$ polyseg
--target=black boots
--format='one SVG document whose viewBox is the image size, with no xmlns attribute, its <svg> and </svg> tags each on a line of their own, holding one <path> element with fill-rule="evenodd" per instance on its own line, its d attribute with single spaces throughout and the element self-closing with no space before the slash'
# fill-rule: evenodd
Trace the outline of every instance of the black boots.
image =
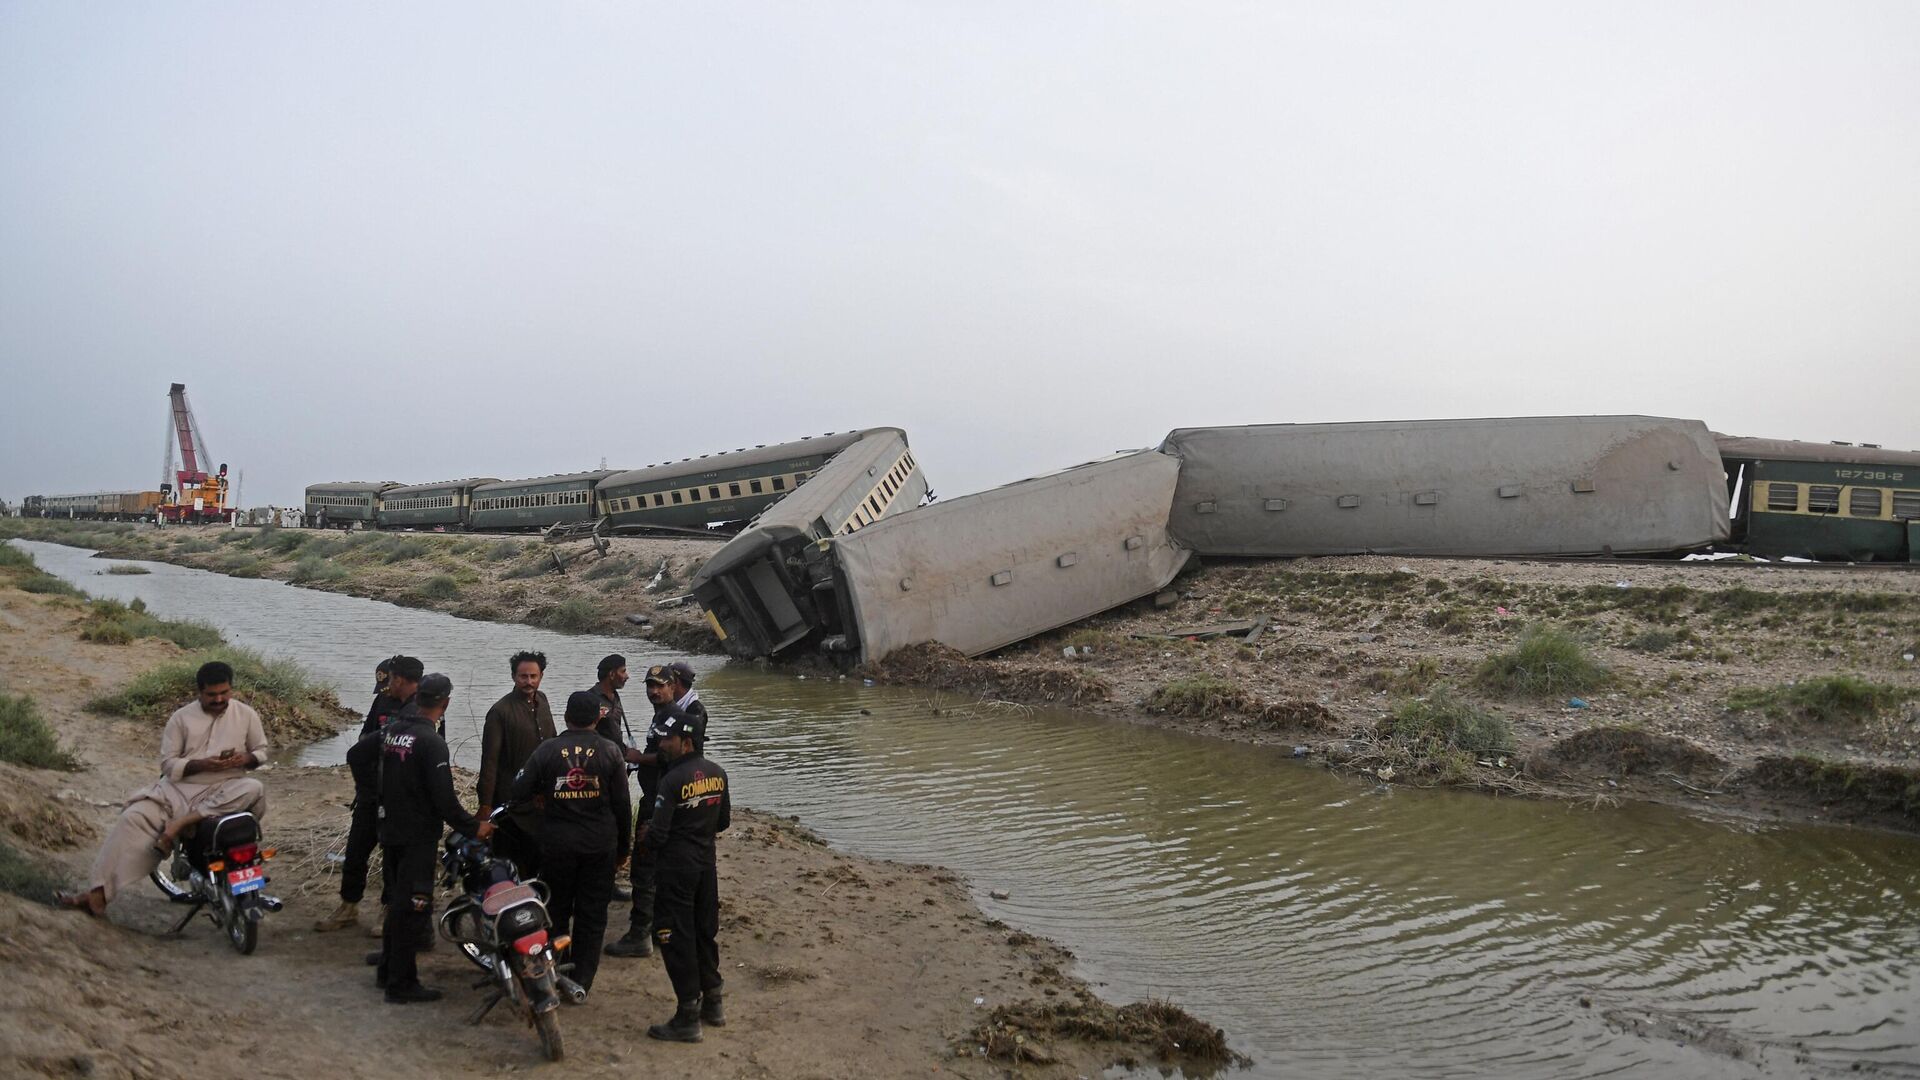
<svg viewBox="0 0 1920 1080">
<path fill-rule="evenodd" d="M 723 1010 L 722 993 L 717 989 L 703 993 L 699 1017 L 702 1024 L 718 1027 L 725 1026 L 726 1022 Z"/>
<path fill-rule="evenodd" d="M 647 1031 L 649 1037 L 660 1040 L 694 1043 L 702 1041 L 701 1015 L 702 1009 L 700 998 L 680 1002 L 674 1015 L 667 1023 L 651 1025 Z"/>
<path fill-rule="evenodd" d="M 653 956 L 655 949 L 650 936 L 644 932 L 630 931 L 620 939 L 606 946 L 604 950 L 605 955 L 617 957 L 634 957 L 643 958 Z"/>
</svg>

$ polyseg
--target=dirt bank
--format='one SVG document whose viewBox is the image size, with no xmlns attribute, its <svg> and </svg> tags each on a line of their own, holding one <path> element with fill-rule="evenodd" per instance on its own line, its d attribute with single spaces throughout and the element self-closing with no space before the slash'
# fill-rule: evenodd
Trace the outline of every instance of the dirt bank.
<svg viewBox="0 0 1920 1080">
<path fill-rule="evenodd" d="M 1117 1060 L 1155 1061 L 1172 1031 L 1150 1007 L 1117 1012 L 1064 972 L 1071 959 L 1057 947 L 986 920 L 950 872 L 837 854 L 793 823 L 746 811 L 721 844 L 722 939 L 731 1023 L 692 1047 L 652 1043 L 642 1029 L 671 1011 L 670 991 L 657 961 L 606 961 L 591 1001 L 563 1014 L 570 1074 L 622 1076 L 655 1068 L 719 1077 L 835 1077 L 851 1075 L 1085 1076 Z M 426 979 L 450 992 L 441 1004 L 396 1009 L 381 1002 L 360 956 L 375 943 L 357 932 L 315 934 L 309 926 L 332 906 L 338 884 L 325 853 L 344 839 L 350 782 L 342 770 L 273 766 L 262 773 L 271 799 L 267 836 L 279 849 L 272 886 L 289 904 L 265 926 L 259 953 L 239 958 L 203 920 L 173 939 L 161 935 L 177 912 L 140 889 L 115 904 L 110 925 L 0 892 L 0 970 L 6 971 L 8 1008 L 0 1012 L 0 1075 L 125 1077 L 473 1075 L 541 1066 L 537 1044 L 525 1026 L 499 1009 L 476 1029 L 461 1023 L 474 1000 L 468 966 L 443 947 L 423 958 Z M 124 795 L 150 779 L 159 729 L 153 721 L 96 716 L 83 703 L 126 688 L 143 672 L 183 654 L 159 638 L 108 645 L 80 640 L 87 610 L 72 598 L 30 594 L 0 583 L 0 670 L 8 693 L 28 696 L 83 766 L 75 772 L 0 765 L 0 854 L 26 859 L 69 881 L 80 879 Z"/>
<path fill-rule="evenodd" d="M 1783 818 L 1920 828 L 1920 573 L 1896 569 L 1367 558 L 1215 562 L 1181 578 L 1170 607 L 1143 601 L 976 661 L 924 648 L 898 653 L 873 671 L 880 678 L 1023 702 L 1063 704 L 1228 739 L 1305 747 L 1305 753 L 1400 782 L 1465 784 L 1513 794 L 1595 800 L 1643 799 Z M 1258 637 L 1204 632 L 1262 622 Z M 1463 732 L 1452 744 L 1432 736 Z M 1584 660 L 1584 672 L 1558 665 Z"/>
</svg>

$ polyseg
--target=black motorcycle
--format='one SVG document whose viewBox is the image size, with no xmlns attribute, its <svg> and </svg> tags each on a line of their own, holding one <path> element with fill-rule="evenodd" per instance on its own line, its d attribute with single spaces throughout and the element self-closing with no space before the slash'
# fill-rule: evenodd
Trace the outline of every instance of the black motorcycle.
<svg viewBox="0 0 1920 1080">
<path fill-rule="evenodd" d="M 281 911 L 283 901 L 262 891 L 268 882 L 265 863 L 274 856 L 274 849 L 262 847 L 259 821 L 251 812 L 241 812 L 198 823 L 191 835 L 181 837 L 174 846 L 170 864 L 164 861 L 150 877 L 171 902 L 192 906 L 168 933 L 177 934 L 202 910 L 226 935 L 233 948 L 244 956 L 252 953 L 257 945 L 259 925 L 265 913 Z"/>
<path fill-rule="evenodd" d="M 569 945 L 567 937 L 551 941 L 546 887 L 536 879 L 521 881 L 511 860 L 494 857 L 488 844 L 450 833 L 441 861 L 447 886 L 457 886 L 460 892 L 438 919 L 440 934 L 487 974 L 475 985 L 493 990 L 469 1017 L 469 1024 L 477 1024 L 503 999 L 527 1016 L 539 1035 L 543 1052 L 550 1061 L 562 1060 L 563 1047 L 557 1014 L 561 994 L 583 1002 L 587 992 L 565 975 L 555 956 Z"/>
</svg>

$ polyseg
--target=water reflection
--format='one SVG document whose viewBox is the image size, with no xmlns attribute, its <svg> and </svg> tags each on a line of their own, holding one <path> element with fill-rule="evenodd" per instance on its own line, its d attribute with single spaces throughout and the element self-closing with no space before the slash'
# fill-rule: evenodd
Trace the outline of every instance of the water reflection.
<svg viewBox="0 0 1920 1080">
<path fill-rule="evenodd" d="M 799 815 L 828 838 L 862 853 L 948 865 L 972 877 L 990 914 L 1065 943 L 1114 998 L 1169 997 L 1223 1024 L 1266 1076 L 1800 1075 L 1869 1066 L 1886 1075 L 1920 1076 L 1920 1022 L 1912 983 L 1920 896 L 1920 845 L 1907 838 L 1831 830 L 1736 828 L 1646 806 L 1607 811 L 1380 787 L 1335 778 L 1266 749 L 1228 745 L 1070 713 L 980 706 L 848 681 L 777 676 L 695 658 L 715 721 L 713 749 L 751 806 Z M 102 565 L 71 549 L 29 544 L 44 567 L 100 595 L 141 596 L 161 615 L 203 615 L 235 640 L 294 654 L 362 705 L 375 658 L 405 648 L 452 675 L 465 692 L 449 730 L 470 762 L 485 706 L 509 688 L 505 656 L 523 646 L 550 653 L 549 694 L 585 686 L 606 651 L 641 659 L 642 643 L 484 624 L 259 581 L 239 581 L 151 563 L 151 577 L 91 576 Z M 341 747 L 323 744 L 306 757 L 336 762 Z"/>
</svg>

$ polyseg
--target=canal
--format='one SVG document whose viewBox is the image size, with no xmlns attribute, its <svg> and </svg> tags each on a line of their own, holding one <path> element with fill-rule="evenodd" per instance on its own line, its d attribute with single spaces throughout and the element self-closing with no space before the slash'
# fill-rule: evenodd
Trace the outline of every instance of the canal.
<svg viewBox="0 0 1920 1080">
<path fill-rule="evenodd" d="M 1262 1077 L 1760 1076 L 1841 1073 L 1920 1077 L 1920 996 L 1913 985 L 1920 938 L 1920 841 L 1883 833 L 1716 822 L 1657 807 L 1587 808 L 1377 785 L 1339 777 L 1266 748 L 1223 743 L 1066 711 L 985 705 L 934 693 L 761 671 L 691 656 L 713 718 L 710 754 L 729 769 L 743 804 L 800 818 L 835 845 L 860 854 L 943 865 L 965 874 L 986 913 L 1072 949 L 1083 975 L 1111 999 L 1168 998 L 1223 1026 Z M 149 562 L 149 576 L 111 576 L 83 549 L 19 541 L 48 570 L 98 596 L 143 600 L 159 615 L 208 620 L 236 643 L 295 658 L 364 709 L 376 660 L 405 650 L 456 682 L 448 734 L 460 762 L 475 764 L 479 717 L 510 685 L 505 658 L 522 647 L 546 651 L 550 698 L 589 685 L 600 656 L 619 651 L 636 667 L 670 657 L 635 639 L 564 635 Z M 345 747 L 339 739 L 301 749 L 299 761 L 334 764 Z"/>
</svg>

